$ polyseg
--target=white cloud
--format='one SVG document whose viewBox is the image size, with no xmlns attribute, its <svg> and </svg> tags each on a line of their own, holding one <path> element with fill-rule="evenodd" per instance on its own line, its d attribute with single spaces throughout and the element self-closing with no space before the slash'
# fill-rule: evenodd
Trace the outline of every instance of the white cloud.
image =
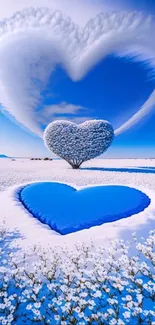
<svg viewBox="0 0 155 325">
<path fill-rule="evenodd" d="M 47 106 L 44 111 L 44 116 L 47 116 L 48 117 L 52 115 L 52 116 L 55 115 L 53 116 L 64 114 L 78 114 L 76 113 L 82 110 L 84 110 L 86 109 L 81 106 L 75 105 L 73 104 L 69 104 L 65 102 L 61 102 L 60 104 L 56 105 Z"/>
<path fill-rule="evenodd" d="M 83 121 L 83 117 L 75 117 L 75 115 L 85 112 L 86 110 L 84 107 L 72 104 L 71 104 L 64 102 L 59 103 L 61 104 L 57 104 L 44 107 L 44 108 L 37 118 L 37 120 L 45 125 L 47 125 L 54 120 L 62 119 L 66 119 L 79 121 Z M 91 118 L 88 117 L 84 117 L 84 121 L 85 121 Z M 69 114 L 69 118 L 68 116 Z"/>
<path fill-rule="evenodd" d="M 16 11 L 20 11 L 26 8 L 31 7 L 35 8 L 42 7 L 46 7 L 53 10 L 58 10 L 62 11 L 65 15 L 70 16 L 75 22 L 81 26 L 84 26 L 87 22 L 90 19 L 94 16 L 98 14 L 102 11 L 109 10 L 112 8 L 115 9 L 119 7 L 117 5 L 117 7 L 113 5 L 115 4 L 110 5 L 112 1 L 106 0 L 51 0 L 6 0 L 0 3 L 0 19 L 4 19 L 5 17 L 9 17 L 13 15 Z"/>
<path fill-rule="evenodd" d="M 154 106 L 155 109 L 155 91 L 153 91 L 153 93 L 151 95 L 138 112 L 136 113 L 127 121 L 117 129 L 115 131 L 115 135 L 119 135 L 120 134 L 126 130 L 130 128 L 137 123 L 151 111 Z"/>
<path fill-rule="evenodd" d="M 55 68 L 57 64 L 61 64 L 69 75 L 74 80 L 79 80 L 100 60 L 105 56 L 112 52 L 118 55 L 137 55 L 137 60 L 149 60 L 153 68 L 155 64 L 155 43 L 152 41 L 155 33 L 155 23 L 153 17 L 146 17 L 138 13 L 107 13 L 101 14 L 91 20 L 83 29 L 74 24 L 70 18 L 64 18 L 60 12 L 55 12 L 45 8 L 40 9 L 28 9 L 22 12 L 19 12 L 11 18 L 3 22 L 0 27 L 0 101 L 5 109 L 16 118 L 16 120 L 40 136 L 42 136 L 42 132 L 39 122 L 37 107 L 42 102 L 41 91 L 45 88 L 50 75 Z M 152 94 L 151 99 L 140 110 L 132 119 L 117 130 L 116 134 L 122 132 L 127 128 L 133 125 L 149 111 L 154 102 L 154 97 Z"/>
</svg>

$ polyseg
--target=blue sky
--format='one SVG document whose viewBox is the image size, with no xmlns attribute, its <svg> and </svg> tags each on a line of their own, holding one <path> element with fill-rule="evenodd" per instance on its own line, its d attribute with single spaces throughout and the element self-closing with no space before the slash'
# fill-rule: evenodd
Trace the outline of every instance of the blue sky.
<svg viewBox="0 0 155 325">
<path fill-rule="evenodd" d="M 78 123 L 90 119 L 104 119 L 110 121 L 115 130 L 134 115 L 147 100 L 155 88 L 155 80 L 153 71 L 145 62 L 138 62 L 128 58 L 118 58 L 114 54 L 110 54 L 90 69 L 90 71 L 78 81 L 73 81 L 64 70 L 61 66 L 57 66 L 49 77 L 45 87 L 40 91 L 42 96 L 40 102 L 36 104 L 35 115 L 42 131 L 50 121 L 57 119 L 67 119 Z M 136 157 L 155 157 L 155 107 L 153 107 L 151 112 L 142 118 L 139 122 L 115 137 L 114 141 L 111 147 L 103 157 L 117 158 Z M 10 156 L 49 156 L 50 154 L 44 145 L 42 138 L 30 131 L 20 123 L 9 113 L 3 109 L 3 102 L 0 109 L 0 154 L 6 154 Z M 126 0 L 126 9 L 131 9 L 144 10 L 146 13 L 151 12 L 155 12 L 155 4 L 151 1 L 130 1 Z M 123 8 L 123 2 L 119 1 L 120 8 Z M 41 113 L 44 109 L 44 114 Z"/>
<path fill-rule="evenodd" d="M 121 8 L 123 8 L 123 7 L 127 9 L 135 9 L 139 11 L 143 11 L 142 10 L 146 12 L 147 13 L 155 13 L 155 1 L 153 0 L 124 0 L 126 1 L 122 0 L 119 0 L 118 3 Z"/>
</svg>

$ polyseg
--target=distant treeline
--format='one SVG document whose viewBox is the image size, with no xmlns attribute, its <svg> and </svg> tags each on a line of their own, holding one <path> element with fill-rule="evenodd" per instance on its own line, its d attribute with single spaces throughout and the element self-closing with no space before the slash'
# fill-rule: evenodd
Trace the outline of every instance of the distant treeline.
<svg viewBox="0 0 155 325">
<path fill-rule="evenodd" d="M 39 160 L 48 161 L 52 161 L 54 159 L 46 157 L 44 158 L 32 158 L 29 160 Z"/>
</svg>

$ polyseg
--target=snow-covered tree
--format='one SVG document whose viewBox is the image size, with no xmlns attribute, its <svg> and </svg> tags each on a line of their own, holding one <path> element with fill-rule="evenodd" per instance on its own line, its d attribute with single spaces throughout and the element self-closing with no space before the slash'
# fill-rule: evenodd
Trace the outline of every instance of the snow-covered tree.
<svg viewBox="0 0 155 325">
<path fill-rule="evenodd" d="M 55 154 L 66 160 L 71 166 L 75 169 L 79 168 L 82 163 L 98 156 L 105 152 L 111 144 L 114 137 L 114 133 L 112 125 L 108 121 L 100 120 L 94 120 L 88 121 L 78 125 L 69 121 L 65 121 L 55 121 L 49 124 L 45 130 L 44 135 L 44 141 L 46 146 Z"/>
</svg>

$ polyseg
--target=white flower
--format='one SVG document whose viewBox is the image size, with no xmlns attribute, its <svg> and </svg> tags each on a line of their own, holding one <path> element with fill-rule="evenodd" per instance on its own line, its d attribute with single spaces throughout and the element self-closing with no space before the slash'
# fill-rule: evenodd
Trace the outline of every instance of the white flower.
<svg viewBox="0 0 155 325">
<path fill-rule="evenodd" d="M 131 295 L 127 295 L 126 297 L 126 301 L 132 301 L 132 296 Z"/>
<path fill-rule="evenodd" d="M 30 304 L 28 305 L 27 305 L 26 309 L 29 310 L 31 310 L 33 306 Z"/>
<path fill-rule="evenodd" d="M 40 316 L 40 311 L 37 309 L 32 309 L 33 313 L 37 316 Z"/>
<path fill-rule="evenodd" d="M 123 315 L 125 319 L 129 319 L 131 315 L 130 316 L 130 312 L 127 312 L 127 311 L 123 313 Z"/>
<path fill-rule="evenodd" d="M 128 309 L 129 308 L 132 308 L 133 306 L 133 302 L 129 301 L 127 304 Z"/>
<path fill-rule="evenodd" d="M 85 316 L 83 312 L 81 312 L 77 315 L 81 318 L 85 318 L 83 317 Z"/>
<path fill-rule="evenodd" d="M 106 311 L 111 315 L 114 314 L 114 310 L 110 308 Z"/>
<path fill-rule="evenodd" d="M 117 325 L 117 320 L 113 318 L 109 323 L 111 325 Z"/>
<path fill-rule="evenodd" d="M 7 320 L 3 319 L 2 321 L 2 325 L 6 325 L 7 324 Z"/>
<path fill-rule="evenodd" d="M 41 307 L 41 303 L 40 302 L 36 302 L 35 304 L 34 302 L 34 307 L 38 309 Z"/>
<path fill-rule="evenodd" d="M 77 307 L 73 310 L 77 313 L 80 313 L 81 309 L 80 307 Z"/>
<path fill-rule="evenodd" d="M 118 321 L 118 325 L 126 325 L 120 318 Z"/>
<path fill-rule="evenodd" d="M 49 314 L 53 313 L 54 320 L 55 324 L 67 325 L 71 322 L 75 321 L 75 311 L 78 315 L 78 324 L 83 325 L 99 319 L 110 325 L 124 325 L 136 322 L 138 317 L 150 318 L 155 319 L 155 312 L 152 305 L 149 310 L 144 310 L 147 303 L 147 299 L 153 300 L 155 287 L 155 277 L 152 266 L 154 262 L 155 231 L 148 240 L 145 240 L 141 246 L 141 255 L 131 256 L 131 251 L 128 257 L 126 251 L 128 249 L 122 241 L 113 243 L 113 248 L 106 259 L 107 253 L 101 248 L 97 248 L 91 246 L 86 248 L 84 244 L 77 245 L 75 250 L 65 247 L 61 253 L 57 248 L 41 255 L 40 251 L 38 260 L 31 265 L 31 277 L 26 276 L 25 270 L 30 275 L 29 265 L 19 258 L 14 262 L 10 256 L 11 262 L 8 261 L 8 266 L 5 270 L 5 274 L 0 273 L 1 288 L 0 297 L 0 305 L 1 315 L 5 312 L 7 316 L 0 316 L 0 324 L 5 325 L 11 325 L 16 313 L 20 316 L 24 312 L 27 316 L 32 309 L 33 315 L 33 322 L 45 320 L 43 321 L 50 325 L 51 322 Z M 21 295 L 13 294 L 14 288 L 20 288 Z M 20 268 L 14 269 L 14 263 L 20 264 Z M 85 314 L 85 308 L 90 310 L 90 316 Z M 48 312 L 41 315 L 42 307 Z M 49 280 L 49 272 L 52 272 L 53 278 Z M 65 315 L 65 320 L 61 320 L 61 313 Z M 143 280 L 147 270 L 147 277 Z M 13 283 L 13 288 L 10 287 L 10 283 Z M 121 256 L 123 250 L 126 254 Z M 115 315 L 118 308 L 118 316 Z M 101 299 L 97 305 L 98 298 Z M 46 290 L 46 295 L 42 296 Z M 6 259 L 6 251 L 4 255 Z"/>
<path fill-rule="evenodd" d="M 98 290 L 92 295 L 97 298 L 97 297 L 101 297 L 102 295 L 101 291 Z"/>
<path fill-rule="evenodd" d="M 136 279 L 136 283 L 140 284 L 141 286 L 143 284 L 143 280 L 141 279 Z"/>
</svg>

